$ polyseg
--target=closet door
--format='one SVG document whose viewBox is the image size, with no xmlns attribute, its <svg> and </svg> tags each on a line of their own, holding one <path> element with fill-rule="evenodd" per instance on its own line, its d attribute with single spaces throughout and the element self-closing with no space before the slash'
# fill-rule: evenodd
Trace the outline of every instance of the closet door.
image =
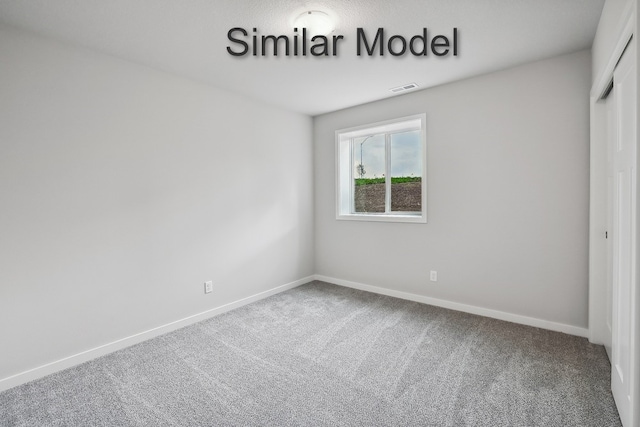
<svg viewBox="0 0 640 427">
<path fill-rule="evenodd" d="M 612 390 L 624 427 L 637 427 L 640 422 L 636 408 L 638 396 L 636 390 L 637 373 L 638 367 L 635 363 L 638 359 L 637 353 L 638 313 L 638 290 L 636 284 L 636 203 L 637 199 L 636 176 L 637 171 L 636 148 L 636 85 L 635 43 L 631 42 L 614 72 L 615 128 L 612 152 L 613 169 L 612 210 L 613 227 L 612 232 L 612 348 Z"/>
</svg>

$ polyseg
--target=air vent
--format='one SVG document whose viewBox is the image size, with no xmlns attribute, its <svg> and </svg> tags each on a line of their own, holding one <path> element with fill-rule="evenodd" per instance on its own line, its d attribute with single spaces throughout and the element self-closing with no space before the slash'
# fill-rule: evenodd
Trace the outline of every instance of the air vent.
<svg viewBox="0 0 640 427">
<path fill-rule="evenodd" d="M 414 83 L 410 83 L 408 84 L 390 89 L 391 92 L 396 93 L 404 92 L 405 91 L 414 89 L 418 87 L 418 85 Z"/>
</svg>

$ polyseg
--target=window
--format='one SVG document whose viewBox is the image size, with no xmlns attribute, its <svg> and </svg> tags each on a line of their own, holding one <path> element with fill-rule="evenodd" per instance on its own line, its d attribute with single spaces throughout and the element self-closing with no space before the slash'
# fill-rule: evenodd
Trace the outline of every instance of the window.
<svg viewBox="0 0 640 427">
<path fill-rule="evenodd" d="M 426 222 L 426 143 L 425 130 L 426 114 L 421 114 L 408 117 L 336 131 L 337 179 L 337 219 L 402 222 Z"/>
</svg>

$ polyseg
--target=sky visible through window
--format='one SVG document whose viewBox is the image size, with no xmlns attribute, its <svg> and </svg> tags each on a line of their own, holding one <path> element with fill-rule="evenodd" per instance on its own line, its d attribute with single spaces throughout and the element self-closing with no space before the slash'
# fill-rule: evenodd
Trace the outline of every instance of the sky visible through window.
<svg viewBox="0 0 640 427">
<path fill-rule="evenodd" d="M 395 133 L 391 135 L 391 177 L 404 177 L 408 176 L 421 177 L 422 175 L 420 131 L 408 131 L 410 132 Z M 379 134 L 372 136 L 368 136 L 355 138 L 354 143 L 354 176 L 360 178 L 360 171 L 358 166 L 362 163 L 362 168 L 364 172 L 363 178 L 380 178 L 384 177 L 385 171 L 385 141 L 384 134 Z"/>
</svg>

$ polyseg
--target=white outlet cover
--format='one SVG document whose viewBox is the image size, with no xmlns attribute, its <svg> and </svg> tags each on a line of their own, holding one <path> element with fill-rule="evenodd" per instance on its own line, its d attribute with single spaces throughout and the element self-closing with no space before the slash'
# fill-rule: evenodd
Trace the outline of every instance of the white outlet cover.
<svg viewBox="0 0 640 427">
<path fill-rule="evenodd" d="M 206 282 L 205 283 L 205 293 L 211 293 L 213 288 L 213 283 L 212 281 L 208 281 Z"/>
<path fill-rule="evenodd" d="M 437 280 L 437 271 L 430 271 L 430 280 L 434 282 L 438 281 Z"/>
</svg>

